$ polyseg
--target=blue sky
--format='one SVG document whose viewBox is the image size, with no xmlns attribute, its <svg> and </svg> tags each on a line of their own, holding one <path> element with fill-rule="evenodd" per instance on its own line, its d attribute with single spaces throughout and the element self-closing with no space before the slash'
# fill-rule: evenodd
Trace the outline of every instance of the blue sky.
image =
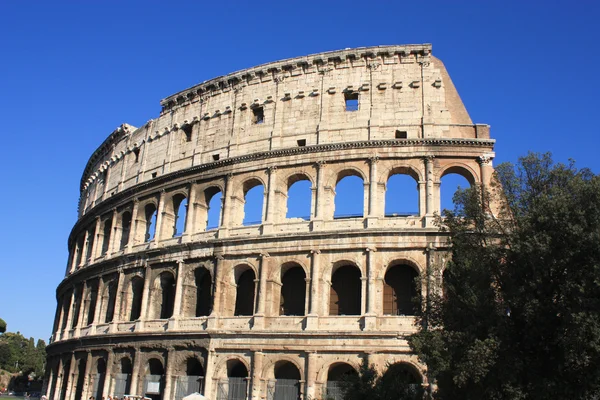
<svg viewBox="0 0 600 400">
<path fill-rule="evenodd" d="M 388 44 L 433 43 L 433 54 L 443 60 L 474 122 L 491 124 L 491 134 L 497 141 L 495 163 L 514 160 L 528 151 L 551 151 L 559 162 L 574 158 L 579 165 L 600 173 L 598 115 L 600 6 L 593 1 L 364 1 L 240 2 L 79 1 L 0 1 L 0 114 L 1 128 L 0 217 L 0 317 L 7 321 L 9 330 L 48 340 L 55 311 L 55 288 L 64 275 L 67 256 L 66 239 L 76 219 L 79 179 L 90 154 L 123 121 L 138 126 L 158 116 L 160 99 L 205 80 L 269 61 L 342 48 Z"/>
</svg>

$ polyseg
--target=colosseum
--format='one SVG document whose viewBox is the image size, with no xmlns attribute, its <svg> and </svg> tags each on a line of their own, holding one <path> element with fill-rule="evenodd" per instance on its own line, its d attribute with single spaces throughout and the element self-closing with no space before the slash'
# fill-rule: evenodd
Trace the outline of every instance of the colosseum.
<svg viewBox="0 0 600 400">
<path fill-rule="evenodd" d="M 472 185 L 489 185 L 494 147 L 487 125 L 473 124 L 442 62 L 433 56 L 429 44 L 348 49 L 273 62 L 209 80 L 161 100 L 161 115 L 138 128 L 124 123 L 113 132 L 91 156 L 81 177 L 78 217 L 68 240 L 70 254 L 64 279 L 57 288 L 57 309 L 47 362 L 46 392 L 51 400 L 74 400 L 136 394 L 156 399 L 178 400 L 196 391 L 213 400 L 264 399 L 341 399 L 340 381 L 344 375 L 354 373 L 365 359 L 381 373 L 392 371 L 409 376 L 413 384 L 427 385 L 425 368 L 410 351 L 406 337 L 416 331 L 415 316 L 421 306 L 413 298 L 439 286 L 439 276 L 430 271 L 442 262 L 447 239 L 433 223 L 440 208 L 440 188 L 445 176 L 458 173 Z M 389 212 L 399 197 L 386 195 L 396 178 L 410 183 L 405 192 L 414 202 L 410 212 Z M 359 194 L 353 205 L 360 211 L 348 216 L 335 209 L 345 201 L 335 193 L 344 182 L 352 183 Z M 300 206 L 306 213 L 291 213 Z"/>
</svg>

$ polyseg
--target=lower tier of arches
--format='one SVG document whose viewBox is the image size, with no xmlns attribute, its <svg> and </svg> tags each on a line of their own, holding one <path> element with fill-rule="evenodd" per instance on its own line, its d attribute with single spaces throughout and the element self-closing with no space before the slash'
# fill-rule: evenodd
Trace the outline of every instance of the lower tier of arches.
<svg viewBox="0 0 600 400">
<path fill-rule="evenodd" d="M 85 343 L 65 342 L 58 346 L 50 346 L 47 361 L 47 371 L 44 391 L 50 400 L 102 399 L 110 396 L 121 399 L 126 394 L 143 395 L 155 400 L 180 400 L 187 395 L 197 392 L 216 400 L 247 400 L 270 399 L 292 400 L 315 399 L 342 399 L 342 383 L 347 375 L 356 374 L 361 364 L 365 361 L 383 375 L 399 375 L 410 388 L 426 385 L 425 370 L 409 352 L 406 341 L 395 335 L 342 335 L 338 337 L 313 335 L 304 337 L 295 337 L 271 335 L 246 337 L 223 334 L 214 338 L 182 336 L 172 337 L 131 337 Z"/>
</svg>

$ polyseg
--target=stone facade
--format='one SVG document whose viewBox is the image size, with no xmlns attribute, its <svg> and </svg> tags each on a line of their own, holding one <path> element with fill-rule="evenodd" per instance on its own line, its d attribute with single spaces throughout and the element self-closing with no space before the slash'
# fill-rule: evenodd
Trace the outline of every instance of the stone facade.
<svg viewBox="0 0 600 400">
<path fill-rule="evenodd" d="M 430 44 L 362 48 L 319 54 L 271 63 L 213 79 L 164 99 L 160 116 L 139 128 L 124 124 L 114 131 L 91 157 L 82 176 L 78 219 L 69 238 L 70 255 L 65 278 L 57 289 L 58 306 L 48 357 L 47 395 L 57 400 L 144 393 L 154 398 L 177 399 L 197 389 L 212 399 L 335 398 L 339 376 L 356 370 L 364 358 L 383 372 L 396 363 L 419 384 L 427 384 L 424 369 L 410 352 L 405 336 L 415 331 L 414 316 L 419 307 L 410 301 L 420 288 L 440 285 L 437 279 L 424 279 L 432 265 L 442 265 L 446 239 L 433 224 L 434 214 L 440 211 L 440 183 L 445 175 L 458 172 L 472 184 L 489 184 L 494 141 L 489 136 L 489 125 L 473 125 L 441 61 L 432 56 Z M 418 195 L 417 213 L 404 215 L 385 215 L 386 187 L 391 176 L 400 174 L 413 178 Z M 361 179 L 364 203 L 362 215 L 339 219 L 335 212 L 336 185 L 348 175 Z M 290 186 L 305 181 L 310 185 L 310 216 L 287 219 Z M 244 222 L 247 192 L 261 186 L 264 197 L 261 220 L 254 224 Z M 211 210 L 218 211 L 217 221 L 211 226 Z"/>
</svg>

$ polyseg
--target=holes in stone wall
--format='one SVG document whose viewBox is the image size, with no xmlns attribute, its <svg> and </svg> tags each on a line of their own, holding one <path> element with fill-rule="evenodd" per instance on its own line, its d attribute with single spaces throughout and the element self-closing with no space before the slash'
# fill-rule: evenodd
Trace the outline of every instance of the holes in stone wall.
<svg viewBox="0 0 600 400">
<path fill-rule="evenodd" d="M 402 217 L 419 215 L 419 195 L 418 184 L 412 176 L 402 173 L 397 173 L 390 176 L 386 184 L 385 203 L 385 217 Z"/>
<path fill-rule="evenodd" d="M 333 273 L 331 281 L 329 315 L 360 315 L 361 311 L 361 274 L 359 269 L 351 265 L 347 265 L 339 268 Z"/>
<path fill-rule="evenodd" d="M 454 206 L 453 200 L 456 193 L 459 189 L 467 189 L 471 187 L 471 182 L 473 178 L 467 172 L 460 169 L 449 169 L 442 177 L 440 183 L 440 211 L 443 211 L 444 209 L 453 210 Z"/>
<path fill-rule="evenodd" d="M 206 190 L 205 193 L 205 197 L 208 208 L 207 211 L 207 215 L 206 230 L 215 229 L 219 227 L 221 223 L 222 205 L 222 192 L 218 188 L 214 187 Z"/>
<path fill-rule="evenodd" d="M 102 235 L 102 243 L 101 254 L 102 256 L 106 255 L 109 249 L 110 242 L 111 238 L 112 228 L 112 221 L 111 219 L 107 219 L 104 223 L 103 230 L 102 229 L 103 234 Z"/>
<path fill-rule="evenodd" d="M 144 280 L 140 277 L 135 276 L 131 279 L 128 292 L 130 308 L 129 321 L 134 321 L 140 318 L 142 302 L 142 296 L 144 284 Z"/>
<path fill-rule="evenodd" d="M 406 131 L 396 130 L 395 133 L 395 138 L 398 139 L 407 139 L 407 133 Z"/>
<path fill-rule="evenodd" d="M 306 139 L 300 139 L 296 141 L 298 142 L 297 143 L 298 147 L 302 147 L 306 146 Z"/>
<path fill-rule="evenodd" d="M 300 266 L 289 268 L 283 275 L 281 281 L 282 285 L 281 290 L 280 309 L 279 314 L 281 315 L 300 316 L 305 314 L 306 284 L 306 275 L 304 271 Z"/>
<path fill-rule="evenodd" d="M 182 235 L 186 229 L 186 219 L 188 207 L 188 201 L 186 197 L 181 194 L 173 196 L 173 210 L 175 210 L 173 228 L 173 237 L 177 237 Z"/>
<path fill-rule="evenodd" d="M 250 187 L 244 194 L 244 214 L 242 223 L 244 226 L 261 224 L 263 220 L 264 186 L 258 181 L 250 181 L 245 184 L 246 187 Z"/>
<path fill-rule="evenodd" d="M 240 275 L 237 281 L 235 307 L 234 316 L 249 316 L 253 315 L 254 311 L 255 275 L 253 270 L 248 269 Z"/>
<path fill-rule="evenodd" d="M 311 213 L 311 206 L 312 192 L 311 188 L 312 184 L 306 177 L 302 176 L 288 187 L 287 206 L 286 218 L 301 218 L 309 221 Z"/>
<path fill-rule="evenodd" d="M 416 315 L 418 311 L 417 290 L 417 281 L 418 274 L 416 270 L 410 266 L 406 265 L 396 265 L 389 268 L 385 275 L 383 295 L 383 315 Z"/>
<path fill-rule="evenodd" d="M 252 109 L 253 117 L 253 121 L 252 119 L 253 124 L 260 124 L 264 123 L 264 111 L 263 107 L 255 107 Z"/>
<path fill-rule="evenodd" d="M 149 242 L 153 240 L 155 236 L 156 230 L 156 226 L 157 210 L 156 206 L 152 203 L 145 205 L 144 211 L 144 215 L 145 219 L 144 222 L 145 226 L 144 237 L 144 242 Z"/>
<path fill-rule="evenodd" d="M 129 241 L 131 228 L 132 216 L 129 211 L 124 211 L 121 216 L 121 230 L 120 249 L 124 249 L 127 245 Z"/>
<path fill-rule="evenodd" d="M 357 111 L 359 108 L 359 93 L 354 91 L 346 91 L 345 93 L 344 91 L 345 109 L 348 113 L 349 112 Z"/>
</svg>

